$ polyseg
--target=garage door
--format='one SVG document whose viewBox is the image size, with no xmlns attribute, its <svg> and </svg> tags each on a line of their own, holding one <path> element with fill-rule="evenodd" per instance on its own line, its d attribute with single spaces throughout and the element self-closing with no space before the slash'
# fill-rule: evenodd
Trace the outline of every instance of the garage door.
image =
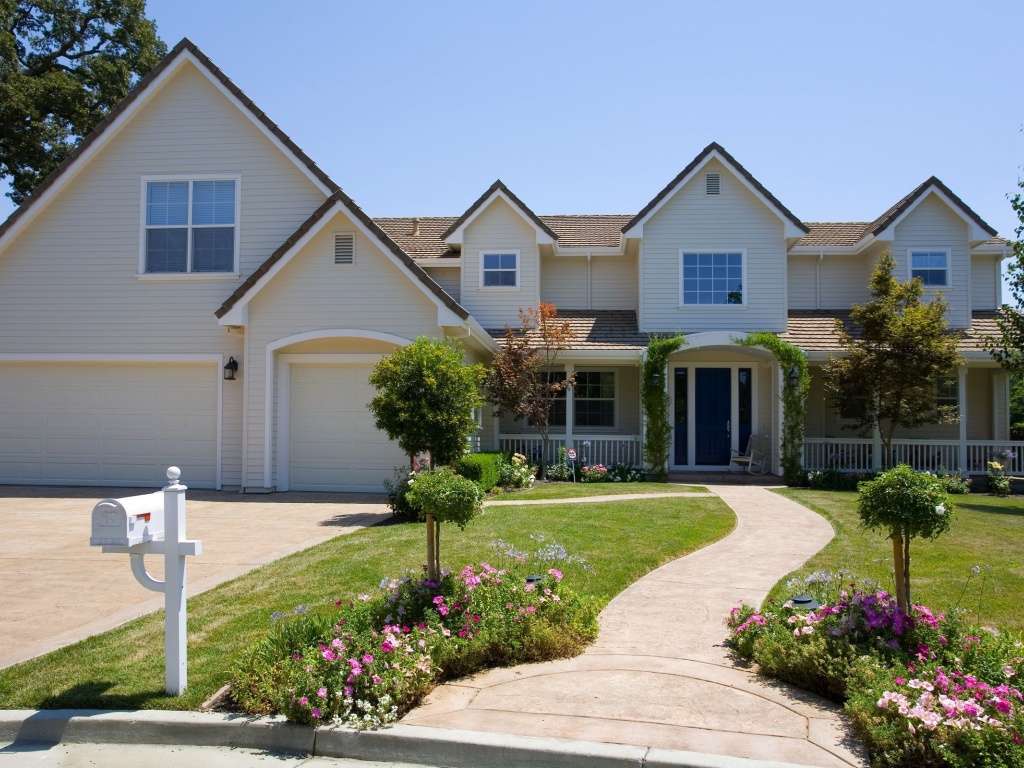
<svg viewBox="0 0 1024 768">
<path fill-rule="evenodd" d="M 217 472 L 218 367 L 212 364 L 11 364 L 0 364 L 0 483 L 158 487 L 166 481 L 166 467 L 177 464 L 182 470 L 182 481 L 190 487 L 215 487 Z"/>
<path fill-rule="evenodd" d="M 383 492 L 382 481 L 391 477 L 394 467 L 407 465 L 408 461 L 396 444 L 374 426 L 372 415 L 366 407 L 376 392 L 367 382 L 373 366 L 365 365 L 294 365 L 290 365 L 289 443 L 289 486 L 292 490 Z"/>
</svg>

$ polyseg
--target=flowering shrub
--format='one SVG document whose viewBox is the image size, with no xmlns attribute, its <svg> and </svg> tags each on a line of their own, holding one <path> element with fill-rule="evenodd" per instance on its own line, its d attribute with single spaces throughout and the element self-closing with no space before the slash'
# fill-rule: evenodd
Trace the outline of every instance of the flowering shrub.
<svg viewBox="0 0 1024 768">
<path fill-rule="evenodd" d="M 757 663 L 761 671 L 845 703 L 855 726 L 868 745 L 875 766 L 1024 766 L 1024 699 L 1014 683 L 1024 672 L 1024 645 L 1018 638 L 990 627 L 978 629 L 917 604 L 905 613 L 889 593 L 875 589 L 864 591 L 854 582 L 836 591 L 835 599 L 810 612 L 796 611 L 789 602 L 781 606 L 770 604 L 760 611 L 744 605 L 735 607 L 725 622 L 731 631 L 727 643 L 739 656 Z M 825 574 L 809 584 L 820 590 L 835 589 L 834 574 Z"/>
<path fill-rule="evenodd" d="M 526 457 L 522 454 L 517 453 L 512 455 L 510 460 L 502 460 L 499 464 L 499 485 L 504 488 L 528 488 L 533 484 L 535 476 L 535 470 L 530 466 Z"/>
<path fill-rule="evenodd" d="M 383 580 L 376 595 L 363 595 L 351 602 L 338 601 L 331 608 L 288 615 L 275 622 L 268 637 L 245 650 L 233 673 L 232 692 L 236 701 L 249 713 L 283 713 L 290 721 L 312 725 L 340 722 L 358 728 L 374 728 L 396 721 L 439 681 L 474 672 L 482 668 L 573 656 L 597 635 L 597 612 L 594 601 L 577 595 L 563 585 L 564 574 L 584 565 L 582 558 L 572 558 L 556 543 L 544 544 L 534 556 L 498 541 L 499 557 L 510 560 L 508 568 L 489 564 L 469 565 L 456 574 L 445 570 L 438 582 L 406 576 Z"/>
<path fill-rule="evenodd" d="M 593 465 L 585 465 L 580 469 L 580 482 L 606 482 L 610 481 L 608 468 L 601 464 L 595 464 Z"/>
<path fill-rule="evenodd" d="M 964 478 L 960 472 L 947 472 L 944 468 L 940 467 L 934 474 L 947 493 L 958 495 L 969 494 L 971 491 L 971 483 L 969 477 Z"/>
<path fill-rule="evenodd" d="M 856 473 L 844 472 L 834 467 L 828 467 L 822 470 L 807 472 L 807 485 L 814 490 L 843 491 L 857 491 L 860 481 L 874 478 L 874 473 Z"/>
<path fill-rule="evenodd" d="M 996 460 L 988 461 L 986 475 L 989 492 L 999 496 L 1006 496 L 1010 494 L 1010 479 L 1006 472 L 1005 464 Z"/>
</svg>

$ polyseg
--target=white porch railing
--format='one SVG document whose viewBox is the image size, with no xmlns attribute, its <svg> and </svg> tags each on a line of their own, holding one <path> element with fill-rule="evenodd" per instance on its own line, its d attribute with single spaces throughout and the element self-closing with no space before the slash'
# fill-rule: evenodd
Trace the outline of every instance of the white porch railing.
<svg viewBox="0 0 1024 768">
<path fill-rule="evenodd" d="M 1009 474 L 1024 475 L 1024 442 L 1004 441 L 966 441 L 966 461 L 961 460 L 961 446 L 959 441 L 943 440 L 898 439 L 893 441 L 893 463 L 906 463 L 920 471 L 935 471 L 941 469 L 951 472 L 961 471 L 970 474 L 984 474 L 989 461 L 998 461 L 1003 464 Z M 803 464 L 806 470 L 818 470 L 831 467 L 848 472 L 866 472 L 881 466 L 883 458 L 880 452 L 876 465 L 874 452 L 876 447 L 872 440 L 861 438 L 805 438 Z"/>
<path fill-rule="evenodd" d="M 643 464 L 642 445 L 638 435 L 622 435 L 620 436 L 595 436 L 577 437 L 573 442 L 578 454 L 577 464 L 582 465 L 601 464 L 608 466 L 615 464 L 626 464 L 639 467 Z M 539 460 L 542 448 L 542 439 L 536 436 L 512 435 L 499 435 L 499 450 L 523 454 L 535 462 Z M 547 463 L 555 463 L 558 459 L 558 448 L 567 446 L 564 437 L 553 437 L 549 441 Z"/>
</svg>

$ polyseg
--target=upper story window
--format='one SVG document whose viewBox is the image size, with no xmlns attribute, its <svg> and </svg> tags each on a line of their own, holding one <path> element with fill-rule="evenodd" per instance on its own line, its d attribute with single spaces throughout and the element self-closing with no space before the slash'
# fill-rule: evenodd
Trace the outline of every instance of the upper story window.
<svg viewBox="0 0 1024 768">
<path fill-rule="evenodd" d="M 743 283 L 744 252 L 692 252 L 684 251 L 681 255 L 681 277 L 680 306 L 728 305 L 744 305 Z"/>
<path fill-rule="evenodd" d="M 507 251 L 505 252 L 481 252 L 481 287 L 489 288 L 493 287 L 510 288 L 519 288 L 519 251 Z"/>
<path fill-rule="evenodd" d="M 950 285 L 948 278 L 949 266 L 949 251 L 942 250 L 940 251 L 910 251 L 910 258 L 911 278 L 920 278 L 925 287 L 946 287 Z"/>
<path fill-rule="evenodd" d="M 143 272 L 148 273 L 235 273 L 238 247 L 238 179 L 146 180 L 144 186 Z"/>
</svg>

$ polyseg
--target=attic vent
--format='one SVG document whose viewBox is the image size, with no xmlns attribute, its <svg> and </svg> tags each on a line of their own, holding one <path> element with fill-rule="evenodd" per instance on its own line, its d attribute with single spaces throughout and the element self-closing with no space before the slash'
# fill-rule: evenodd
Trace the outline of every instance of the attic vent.
<svg viewBox="0 0 1024 768">
<path fill-rule="evenodd" d="M 354 263 L 354 234 L 350 233 L 340 233 L 335 234 L 334 247 L 334 264 L 350 265 Z"/>
<path fill-rule="evenodd" d="M 720 196 L 720 173 L 707 173 L 705 176 L 705 196 Z"/>
</svg>

